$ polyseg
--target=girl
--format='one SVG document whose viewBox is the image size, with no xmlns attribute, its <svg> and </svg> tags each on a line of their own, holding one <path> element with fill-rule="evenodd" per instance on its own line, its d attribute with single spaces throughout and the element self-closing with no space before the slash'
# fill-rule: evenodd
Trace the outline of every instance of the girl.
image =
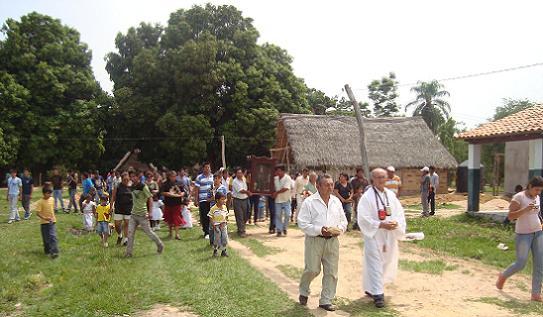
<svg viewBox="0 0 543 317">
<path fill-rule="evenodd" d="M 163 217 L 163 213 L 164 203 L 159 198 L 158 193 L 157 193 L 153 195 L 153 203 L 151 217 L 151 229 L 155 231 L 160 229 L 160 219 L 161 221 Z"/>
<path fill-rule="evenodd" d="M 516 236 L 515 240 L 516 252 L 516 261 L 503 272 L 499 274 L 498 280 L 496 283 L 496 287 L 501 290 L 507 279 L 524 268 L 527 262 L 530 251 L 532 252 L 533 263 L 531 300 L 541 302 L 541 292 L 543 273 L 543 236 L 541 219 L 539 218 L 540 204 L 540 195 L 543 188 L 543 178 L 540 176 L 536 176 L 531 179 L 526 190 L 520 192 L 514 195 L 510 204 L 508 216 L 509 220 L 517 220 L 515 227 Z"/>
<path fill-rule="evenodd" d="M 82 205 L 83 217 L 83 221 L 84 229 L 87 231 L 92 231 L 94 226 L 94 215 L 96 212 L 96 203 L 92 200 L 91 199 L 91 195 L 86 195 L 85 200 Z"/>
</svg>

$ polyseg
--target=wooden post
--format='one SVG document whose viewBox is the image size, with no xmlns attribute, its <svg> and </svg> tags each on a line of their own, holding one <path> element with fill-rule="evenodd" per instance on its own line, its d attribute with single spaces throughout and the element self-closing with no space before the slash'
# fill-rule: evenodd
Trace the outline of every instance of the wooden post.
<svg viewBox="0 0 543 317">
<path fill-rule="evenodd" d="M 226 168 L 225 151 L 225 140 L 224 135 L 221 135 L 221 149 L 222 167 L 225 168 Z"/>
<path fill-rule="evenodd" d="M 360 138 L 360 146 L 362 161 L 362 165 L 366 177 L 371 177 L 370 175 L 368 159 L 366 147 L 366 136 L 364 130 L 363 118 L 358 104 L 352 91 L 349 85 L 345 83 L 345 89 L 348 96 L 354 109 L 358 125 L 359 132 Z"/>
</svg>

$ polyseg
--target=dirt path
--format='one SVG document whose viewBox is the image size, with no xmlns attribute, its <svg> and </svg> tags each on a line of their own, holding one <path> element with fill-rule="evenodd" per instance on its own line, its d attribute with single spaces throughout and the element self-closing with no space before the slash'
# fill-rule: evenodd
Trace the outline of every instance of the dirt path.
<svg viewBox="0 0 543 317">
<path fill-rule="evenodd" d="M 515 316 L 519 315 L 495 305 L 474 301 L 486 297 L 504 300 L 514 299 L 528 303 L 530 281 L 527 276 L 515 276 L 508 283 L 504 292 L 497 291 L 494 286 L 497 269 L 472 261 L 435 255 L 408 242 L 403 242 L 401 248 L 401 260 L 419 261 L 440 259 L 455 268 L 440 275 L 436 275 L 400 270 L 395 284 L 386 287 L 386 294 L 389 307 L 397 311 L 402 316 L 424 317 L 473 316 Z M 257 257 L 246 247 L 236 241 L 232 241 L 231 245 L 256 268 L 278 284 L 292 299 L 298 301 L 298 280 L 292 277 L 288 277 L 277 267 L 286 265 L 299 272 L 303 267 L 303 250 L 304 238 L 301 230 L 290 230 L 288 236 L 280 238 L 268 234 L 264 224 L 248 227 L 249 238 L 260 240 L 265 246 L 277 249 L 280 252 L 263 257 Z M 341 237 L 339 278 L 337 297 L 352 300 L 363 298 L 361 285 L 362 261 L 362 245 L 360 236 L 356 233 L 350 233 Z M 348 316 L 344 311 L 332 314 L 314 308 L 318 306 L 318 298 L 321 287 L 321 275 L 315 279 L 312 285 L 313 294 L 310 296 L 309 307 L 315 316 Z"/>
</svg>

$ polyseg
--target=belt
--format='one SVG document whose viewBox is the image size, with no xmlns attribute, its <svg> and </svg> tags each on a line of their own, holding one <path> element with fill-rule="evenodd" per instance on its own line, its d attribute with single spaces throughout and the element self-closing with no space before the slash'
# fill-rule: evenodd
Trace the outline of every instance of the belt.
<svg viewBox="0 0 543 317">
<path fill-rule="evenodd" d="M 326 236 L 319 235 L 316 237 L 322 238 L 327 240 L 333 238 L 332 236 L 324 237 Z"/>
</svg>

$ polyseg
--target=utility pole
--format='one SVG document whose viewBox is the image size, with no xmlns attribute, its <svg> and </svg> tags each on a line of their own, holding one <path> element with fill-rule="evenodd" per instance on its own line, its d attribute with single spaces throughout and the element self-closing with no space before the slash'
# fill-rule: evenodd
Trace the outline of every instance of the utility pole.
<svg viewBox="0 0 543 317">
<path fill-rule="evenodd" d="M 225 151 L 225 140 L 224 135 L 221 135 L 221 149 L 222 167 L 225 168 L 226 168 Z"/>
<path fill-rule="evenodd" d="M 362 166 L 364 170 L 364 173 L 367 178 L 371 177 L 370 173 L 367 153 L 366 146 L 366 135 L 364 129 L 364 119 L 362 116 L 359 106 L 351 89 L 349 85 L 345 83 L 345 89 L 348 96 L 354 109 L 358 125 L 359 132 L 360 138 L 360 146 L 362 161 Z"/>
</svg>

